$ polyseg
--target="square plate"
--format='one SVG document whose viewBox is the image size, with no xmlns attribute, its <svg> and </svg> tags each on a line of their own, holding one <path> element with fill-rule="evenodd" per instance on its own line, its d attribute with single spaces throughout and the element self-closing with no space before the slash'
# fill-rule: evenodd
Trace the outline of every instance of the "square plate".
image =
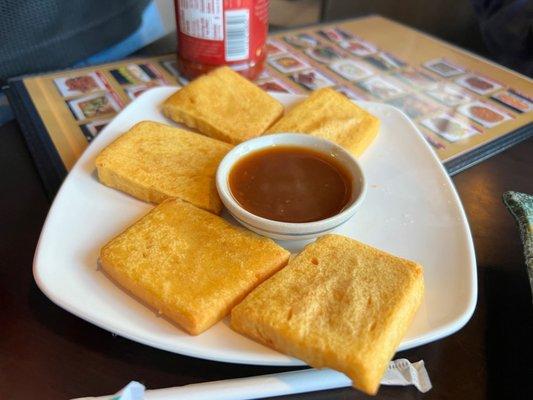
<svg viewBox="0 0 533 400">
<path fill-rule="evenodd" d="M 55 303 L 71 313 L 113 333 L 150 346 L 190 356 L 226 362 L 281 366 L 302 365 L 301 361 L 287 356 L 254 342 L 232 331 L 226 318 L 199 336 L 189 335 L 136 300 L 109 280 L 97 267 L 98 252 L 103 245 L 149 210 L 152 206 L 98 182 L 94 161 L 100 151 L 137 122 L 150 120 L 173 124 L 161 114 L 160 105 L 177 87 L 158 87 L 145 92 L 112 120 L 93 141 L 70 172 L 57 195 L 44 225 L 34 259 L 34 277 L 40 289 Z M 400 347 L 406 349 L 433 341 L 457 331 L 468 321 L 475 307 L 477 292 L 476 266 L 472 240 L 464 211 L 453 185 L 440 162 L 413 123 L 399 110 L 386 104 L 358 102 L 361 106 L 380 118 L 382 125 L 378 137 L 360 160 L 368 182 L 367 196 L 358 213 L 336 231 L 392 253 L 418 262 L 424 266 L 426 289 L 424 300 Z M 273 93 L 286 107 L 300 100 L 303 96 Z M 306 243 L 300 242 L 279 242 L 292 251 L 299 251 Z"/>
</svg>

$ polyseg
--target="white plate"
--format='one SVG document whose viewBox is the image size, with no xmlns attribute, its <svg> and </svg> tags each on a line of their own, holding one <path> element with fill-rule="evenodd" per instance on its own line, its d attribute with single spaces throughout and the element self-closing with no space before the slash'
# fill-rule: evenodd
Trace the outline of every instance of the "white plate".
<svg viewBox="0 0 533 400">
<path fill-rule="evenodd" d="M 34 277 L 39 287 L 53 302 L 77 316 L 118 335 L 158 348 L 190 356 L 226 362 L 281 366 L 298 365 L 302 362 L 260 345 L 232 331 L 225 320 L 198 336 L 190 336 L 131 297 L 105 277 L 96 267 L 99 250 L 105 243 L 149 210 L 151 206 L 99 183 L 95 175 L 94 159 L 101 150 L 138 121 L 149 120 L 171 123 L 160 112 L 160 103 L 177 88 L 159 87 L 146 92 L 124 109 L 96 138 L 81 157 L 65 180 L 50 210 L 41 234 L 34 261 Z M 452 184 L 441 164 L 412 122 L 399 110 L 384 104 L 360 102 L 361 106 L 380 118 L 382 125 L 378 138 L 360 160 L 368 181 L 367 197 L 356 216 L 336 231 L 390 252 L 420 262 L 425 268 L 426 293 L 422 304 L 400 347 L 406 349 L 436 340 L 457 331 L 467 322 L 474 310 L 477 295 L 475 258 L 471 236 L 463 208 Z M 302 96 L 272 94 L 287 106 Z M 290 243 L 291 250 L 299 250 L 303 243 Z"/>
</svg>

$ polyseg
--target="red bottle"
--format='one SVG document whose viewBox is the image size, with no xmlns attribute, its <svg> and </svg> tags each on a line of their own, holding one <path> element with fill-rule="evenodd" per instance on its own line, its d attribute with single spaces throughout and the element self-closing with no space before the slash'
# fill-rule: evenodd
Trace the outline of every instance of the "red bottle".
<svg viewBox="0 0 533 400">
<path fill-rule="evenodd" d="M 266 55 L 266 41 L 268 29 L 268 0 L 175 0 L 178 42 L 178 67 L 182 75 L 190 79 L 222 65 L 227 65 L 251 80 L 255 79 L 263 71 Z"/>
</svg>

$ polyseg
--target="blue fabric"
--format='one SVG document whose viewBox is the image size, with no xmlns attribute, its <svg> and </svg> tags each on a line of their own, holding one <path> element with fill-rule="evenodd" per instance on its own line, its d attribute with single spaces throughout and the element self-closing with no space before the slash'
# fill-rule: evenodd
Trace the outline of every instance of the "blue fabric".
<svg viewBox="0 0 533 400">
<path fill-rule="evenodd" d="M 164 29 L 160 14 L 154 2 L 151 2 L 143 12 L 141 25 L 135 32 L 122 41 L 109 48 L 73 65 L 74 68 L 115 61 L 125 57 L 154 41 L 160 38 L 165 34 Z M 14 118 L 5 94 L 0 89 L 0 126 Z"/>
<path fill-rule="evenodd" d="M 142 18 L 142 22 L 138 30 L 121 42 L 74 65 L 74 67 L 81 67 L 89 65 L 97 64 L 119 60 L 129 55 L 150 43 L 160 38 L 165 34 L 164 29 L 160 14 L 154 2 L 151 2 L 144 11 Z"/>
</svg>

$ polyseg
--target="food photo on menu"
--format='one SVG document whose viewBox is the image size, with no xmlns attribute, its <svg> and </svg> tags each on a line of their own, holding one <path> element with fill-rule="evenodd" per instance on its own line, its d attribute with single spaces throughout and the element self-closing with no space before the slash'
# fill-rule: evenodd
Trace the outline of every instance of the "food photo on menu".
<svg viewBox="0 0 533 400">
<path fill-rule="evenodd" d="M 88 94 L 98 91 L 105 91 L 106 87 L 102 78 L 97 73 L 93 72 L 88 74 L 69 77 L 62 77 L 55 80 L 55 84 L 63 97 L 73 97 L 81 95 Z"/>
<path fill-rule="evenodd" d="M 521 113 L 533 111 L 533 99 L 524 97 L 519 94 L 512 91 L 506 92 L 499 92 L 491 96 L 491 98 L 512 109 Z"/>
<path fill-rule="evenodd" d="M 330 68 L 335 72 L 344 78 L 350 81 L 356 81 L 373 75 L 373 73 L 364 63 L 352 60 L 341 59 L 330 64 Z"/>
<path fill-rule="evenodd" d="M 496 82 L 485 77 L 477 75 L 472 74 L 468 74 L 456 80 L 456 83 L 476 93 L 481 95 L 485 95 L 494 91 L 501 88 L 502 86 Z"/>
<path fill-rule="evenodd" d="M 83 120 L 87 119 L 115 113 L 120 110 L 120 106 L 114 97 L 108 93 L 103 94 L 97 94 L 79 98 L 69 101 L 68 104 L 73 114 L 77 120 Z"/>
<path fill-rule="evenodd" d="M 451 63 L 445 59 L 437 59 L 428 61 L 423 64 L 429 70 L 436 73 L 441 76 L 446 78 L 455 76 L 463 74 L 466 70 L 464 68 L 457 66 Z"/>
<path fill-rule="evenodd" d="M 426 94 L 435 99 L 441 103 L 447 106 L 454 107 L 463 104 L 471 102 L 475 99 L 468 94 L 465 90 L 455 85 L 451 84 L 443 84 L 445 85 L 440 85 L 433 89 L 427 91 Z"/>
<path fill-rule="evenodd" d="M 291 75 L 290 77 L 295 83 L 299 84 L 305 88 L 309 90 L 313 90 L 329 86 L 335 85 L 335 81 L 330 78 L 324 74 L 315 70 L 304 70 L 306 71 L 297 72 Z"/>
<path fill-rule="evenodd" d="M 401 87 L 393 82 L 388 78 L 377 76 L 358 82 L 358 85 L 372 95 L 379 99 L 384 100 L 394 97 L 405 92 Z"/>
<path fill-rule="evenodd" d="M 350 38 L 352 39 L 341 41 L 341 47 L 352 54 L 362 57 L 368 56 L 372 54 L 376 53 L 377 49 L 376 47 L 369 43 L 355 38 Z"/>
<path fill-rule="evenodd" d="M 308 56 L 319 62 L 327 64 L 334 60 L 342 58 L 342 55 L 334 48 L 330 46 L 326 46 L 322 47 L 317 47 L 306 49 L 305 52 Z"/>
<path fill-rule="evenodd" d="M 413 68 L 405 68 L 404 70 L 393 74 L 393 76 L 417 88 L 422 89 L 431 89 L 437 87 L 438 81 L 427 74 Z"/>
<path fill-rule="evenodd" d="M 433 103 L 431 101 L 420 96 L 412 95 L 401 97 L 388 101 L 388 103 L 397 107 L 406 113 L 409 117 L 413 118 L 417 118 L 421 116 L 434 113 L 439 110 L 439 107 Z"/>
<path fill-rule="evenodd" d="M 466 123 L 462 122 L 458 119 L 445 114 L 441 114 L 434 117 L 429 118 L 422 121 L 421 123 L 450 142 L 454 142 L 466 139 L 471 136 L 479 133 Z"/>
<path fill-rule="evenodd" d="M 533 354 L 524 344 L 533 333 L 531 313 L 533 190 L 532 170 L 533 98 L 528 6 L 520 2 L 390 3 L 242 0 L 89 2 L 0 0 L 0 79 L 6 102 L 0 97 L 0 161 L 3 165 L 0 243 L 3 265 L 0 292 L 7 302 L 0 355 L 0 399 L 143 400 L 292 398 L 527 399 L 533 393 L 528 365 Z"/>
<path fill-rule="evenodd" d="M 385 71 L 394 70 L 402 67 L 406 65 L 406 63 L 394 57 L 391 53 L 381 52 L 376 54 L 367 56 L 365 60 L 380 69 Z"/>
<path fill-rule="evenodd" d="M 284 81 L 273 78 L 272 79 L 268 79 L 263 81 L 259 81 L 258 84 L 259 87 L 266 91 L 275 92 L 288 93 L 292 93 L 294 92 Z"/>
<path fill-rule="evenodd" d="M 311 35 L 304 33 L 296 35 L 289 35 L 284 37 L 284 40 L 291 45 L 298 48 L 305 48 L 314 47 L 318 44 L 318 40 Z"/>
<path fill-rule="evenodd" d="M 283 73 L 288 73 L 308 68 L 309 66 L 307 63 L 299 59 L 292 55 L 285 54 L 275 57 L 269 58 L 269 62 L 272 66 L 278 70 Z"/>
</svg>

